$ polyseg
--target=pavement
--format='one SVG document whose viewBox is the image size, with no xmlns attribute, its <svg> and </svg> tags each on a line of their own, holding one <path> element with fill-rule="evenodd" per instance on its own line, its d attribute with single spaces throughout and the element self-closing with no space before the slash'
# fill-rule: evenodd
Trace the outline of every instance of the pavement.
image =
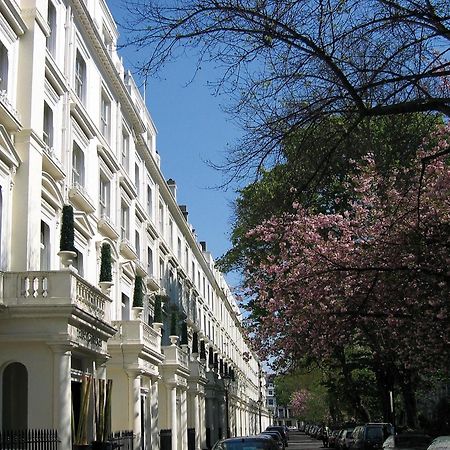
<svg viewBox="0 0 450 450">
<path fill-rule="evenodd" d="M 314 439 L 305 434 L 301 432 L 297 432 L 289 431 L 289 437 L 288 446 L 285 450 L 314 450 L 323 449 L 322 441 Z"/>
</svg>

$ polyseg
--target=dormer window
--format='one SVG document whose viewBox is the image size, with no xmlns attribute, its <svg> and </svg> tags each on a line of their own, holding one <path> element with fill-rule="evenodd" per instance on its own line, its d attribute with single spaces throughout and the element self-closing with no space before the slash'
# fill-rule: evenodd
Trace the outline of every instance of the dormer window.
<svg viewBox="0 0 450 450">
<path fill-rule="evenodd" d="M 4 45 L 0 42 L 0 91 L 7 91 L 8 89 L 8 65 L 9 67 L 8 58 L 8 51 Z"/>
</svg>

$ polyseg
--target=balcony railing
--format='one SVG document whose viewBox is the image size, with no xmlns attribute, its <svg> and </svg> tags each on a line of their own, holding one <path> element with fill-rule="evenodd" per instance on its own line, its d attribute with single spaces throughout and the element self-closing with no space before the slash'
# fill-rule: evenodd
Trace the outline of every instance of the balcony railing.
<svg viewBox="0 0 450 450">
<path fill-rule="evenodd" d="M 165 364 L 171 365 L 175 364 L 187 369 L 189 368 L 188 354 L 181 349 L 177 345 L 164 346 Z"/>
<path fill-rule="evenodd" d="M 82 209 L 89 214 L 95 210 L 94 204 L 92 200 L 84 186 L 77 182 L 74 182 L 71 187 L 69 191 L 69 197 Z"/>
<path fill-rule="evenodd" d="M 100 320 L 110 324 L 110 308 L 111 300 L 99 290 L 71 271 L 53 271 L 41 272 L 7 272 L 0 275 L 3 279 L 3 300 L 5 306 L 34 306 L 53 307 L 75 305 L 81 310 Z"/>
<path fill-rule="evenodd" d="M 151 327 L 151 326 L 140 320 L 135 320 L 133 321 L 114 321 L 113 324 L 119 331 L 112 340 L 112 342 L 116 340 L 125 345 L 130 344 L 141 344 L 154 351 L 159 354 L 161 349 L 160 344 L 160 336 L 158 332 Z"/>
</svg>

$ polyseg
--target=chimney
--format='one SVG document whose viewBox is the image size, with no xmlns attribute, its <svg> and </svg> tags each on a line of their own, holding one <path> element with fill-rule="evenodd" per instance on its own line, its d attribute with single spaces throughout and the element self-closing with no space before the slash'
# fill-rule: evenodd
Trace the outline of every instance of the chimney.
<svg viewBox="0 0 450 450">
<path fill-rule="evenodd" d="M 179 207 L 186 221 L 188 221 L 188 213 L 187 206 L 185 205 L 179 205 Z"/>
<path fill-rule="evenodd" d="M 170 178 L 170 179 L 167 180 L 167 184 L 171 193 L 176 200 L 176 194 L 177 188 L 175 180 L 174 180 Z"/>
<path fill-rule="evenodd" d="M 205 252 L 206 254 L 207 250 L 207 245 L 205 241 L 201 241 L 200 244 L 202 251 L 203 252 Z"/>
</svg>

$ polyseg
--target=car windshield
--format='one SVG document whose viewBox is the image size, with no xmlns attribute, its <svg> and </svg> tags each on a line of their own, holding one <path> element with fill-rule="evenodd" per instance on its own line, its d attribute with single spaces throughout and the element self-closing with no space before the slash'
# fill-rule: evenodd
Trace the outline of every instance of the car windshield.
<svg viewBox="0 0 450 450">
<path fill-rule="evenodd" d="M 270 439 L 266 440 L 267 439 L 258 439 L 260 440 L 253 439 L 255 440 L 236 441 L 219 443 L 215 448 L 218 450 L 268 450 L 274 447 L 270 443 Z"/>
<path fill-rule="evenodd" d="M 401 448 L 427 448 L 431 441 L 431 438 L 427 436 L 419 436 L 421 435 L 413 436 L 415 435 L 409 436 L 404 436 L 398 435 L 395 439 L 395 443 L 396 447 Z"/>
<path fill-rule="evenodd" d="M 380 441 L 380 443 L 383 439 L 383 431 L 381 427 L 368 427 L 366 433 L 367 440 L 374 441 Z"/>
</svg>

